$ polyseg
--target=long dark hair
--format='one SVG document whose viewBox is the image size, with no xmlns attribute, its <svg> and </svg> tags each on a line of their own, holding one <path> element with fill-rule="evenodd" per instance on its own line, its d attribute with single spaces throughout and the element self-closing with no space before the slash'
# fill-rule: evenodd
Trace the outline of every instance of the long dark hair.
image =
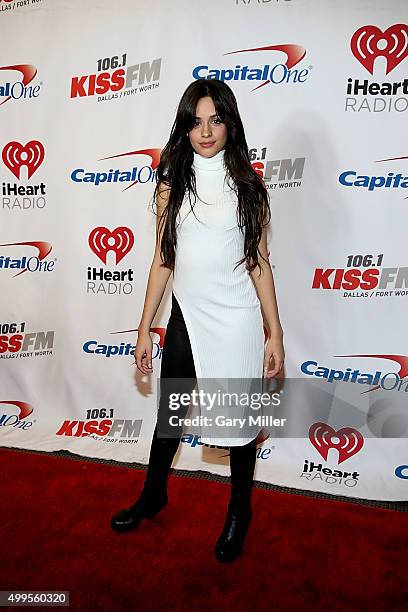
<svg viewBox="0 0 408 612">
<path fill-rule="evenodd" d="M 160 249 L 164 267 L 174 270 L 176 242 L 176 219 L 186 192 L 189 196 L 191 205 L 191 194 L 197 197 L 195 175 L 192 165 L 194 154 L 188 135 L 195 122 L 197 102 L 208 95 L 212 98 L 217 114 L 227 128 L 227 139 L 224 149 L 224 162 L 230 185 L 237 195 L 237 218 L 239 227 L 244 233 L 244 257 L 237 262 L 237 266 L 245 262 L 247 271 L 252 271 L 259 265 L 258 254 L 264 259 L 258 248 L 263 226 L 268 224 L 271 215 L 267 190 L 261 178 L 251 165 L 244 129 L 234 94 L 228 84 L 216 79 L 199 79 L 192 82 L 182 95 L 168 141 L 161 153 L 160 161 L 156 173 L 156 184 L 153 196 L 153 206 L 157 199 L 158 192 L 162 193 L 162 189 L 170 190 L 167 205 L 160 221 L 160 232 L 164 224 Z"/>
</svg>

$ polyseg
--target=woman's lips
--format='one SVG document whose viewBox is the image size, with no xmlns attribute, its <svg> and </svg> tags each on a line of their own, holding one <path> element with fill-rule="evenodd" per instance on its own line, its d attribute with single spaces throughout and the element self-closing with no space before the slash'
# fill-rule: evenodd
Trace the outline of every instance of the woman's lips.
<svg viewBox="0 0 408 612">
<path fill-rule="evenodd" d="M 201 146 L 205 148 L 209 148 L 211 147 L 216 143 L 214 142 L 207 142 L 205 143 L 200 143 L 200 147 Z"/>
</svg>

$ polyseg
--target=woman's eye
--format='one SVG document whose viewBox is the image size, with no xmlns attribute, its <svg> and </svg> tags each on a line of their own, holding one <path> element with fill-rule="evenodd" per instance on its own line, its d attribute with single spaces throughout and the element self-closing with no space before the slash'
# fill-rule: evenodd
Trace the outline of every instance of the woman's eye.
<svg viewBox="0 0 408 612">
<path fill-rule="evenodd" d="M 222 123 L 222 120 L 218 117 L 210 120 L 210 123 L 218 125 Z M 198 127 L 201 125 L 201 121 L 197 120 L 196 120 L 193 125 L 193 127 Z"/>
</svg>

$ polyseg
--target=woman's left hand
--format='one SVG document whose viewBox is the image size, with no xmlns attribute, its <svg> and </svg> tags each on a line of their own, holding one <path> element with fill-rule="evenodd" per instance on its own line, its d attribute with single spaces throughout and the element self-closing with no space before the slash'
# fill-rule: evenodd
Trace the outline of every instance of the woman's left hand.
<svg viewBox="0 0 408 612">
<path fill-rule="evenodd" d="M 284 363 L 285 356 L 283 344 L 283 335 L 281 334 L 270 336 L 265 347 L 264 364 L 264 378 L 271 378 L 278 374 Z"/>
</svg>

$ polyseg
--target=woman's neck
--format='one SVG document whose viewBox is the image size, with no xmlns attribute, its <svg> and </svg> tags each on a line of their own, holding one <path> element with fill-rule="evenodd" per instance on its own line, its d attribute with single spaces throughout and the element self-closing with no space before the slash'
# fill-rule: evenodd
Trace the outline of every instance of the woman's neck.
<svg viewBox="0 0 408 612">
<path fill-rule="evenodd" d="M 218 152 L 218 153 L 211 157 L 205 157 L 195 152 L 194 153 L 193 165 L 194 169 L 199 171 L 220 172 L 225 170 L 224 161 L 224 148 Z"/>
</svg>

